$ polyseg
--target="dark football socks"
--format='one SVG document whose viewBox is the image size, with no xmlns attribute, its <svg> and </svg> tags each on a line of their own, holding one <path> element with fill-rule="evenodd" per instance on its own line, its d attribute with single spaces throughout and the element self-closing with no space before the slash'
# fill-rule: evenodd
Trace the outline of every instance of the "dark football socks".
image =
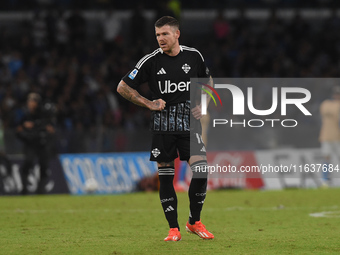
<svg viewBox="0 0 340 255">
<path fill-rule="evenodd" d="M 190 166 L 193 173 L 192 179 L 189 188 L 190 211 L 189 220 L 189 224 L 193 225 L 195 222 L 200 220 L 200 216 L 205 198 L 206 197 L 207 183 L 207 161 L 203 160 L 202 161 L 198 161 L 194 163 Z"/>
<path fill-rule="evenodd" d="M 177 197 L 174 188 L 173 184 L 174 176 L 174 167 L 159 167 L 158 169 L 159 175 L 160 187 L 159 191 L 160 199 L 166 219 L 167 219 L 170 228 L 177 228 L 179 229 L 177 209 Z"/>
</svg>

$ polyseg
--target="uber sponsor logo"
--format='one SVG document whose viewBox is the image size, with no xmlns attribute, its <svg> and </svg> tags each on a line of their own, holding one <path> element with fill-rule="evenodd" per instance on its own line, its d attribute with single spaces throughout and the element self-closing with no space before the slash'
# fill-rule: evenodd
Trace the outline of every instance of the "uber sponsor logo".
<svg viewBox="0 0 340 255">
<path fill-rule="evenodd" d="M 158 81 L 159 87 L 159 91 L 160 89 L 161 94 L 170 93 L 175 93 L 177 90 L 181 92 L 185 91 L 189 91 L 190 81 L 186 82 L 182 81 L 177 84 L 173 82 L 172 84 L 170 80 L 166 80 L 164 86 L 163 86 L 161 81 Z"/>
</svg>

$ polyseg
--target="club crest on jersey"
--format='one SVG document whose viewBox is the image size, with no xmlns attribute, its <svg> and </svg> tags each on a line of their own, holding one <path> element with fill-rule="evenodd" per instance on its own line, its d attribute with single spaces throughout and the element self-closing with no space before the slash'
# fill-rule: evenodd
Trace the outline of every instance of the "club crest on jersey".
<svg viewBox="0 0 340 255">
<path fill-rule="evenodd" d="M 187 64 L 185 63 L 182 67 L 183 70 L 186 74 L 190 71 L 191 67 Z"/>
<path fill-rule="evenodd" d="M 156 159 L 157 155 L 158 157 L 160 153 L 161 153 L 159 149 L 157 148 L 156 148 L 151 151 L 151 152 Z"/>
<path fill-rule="evenodd" d="M 138 71 L 139 70 L 135 69 L 132 71 L 131 72 L 128 77 L 132 80 L 134 79 L 138 72 Z"/>
</svg>

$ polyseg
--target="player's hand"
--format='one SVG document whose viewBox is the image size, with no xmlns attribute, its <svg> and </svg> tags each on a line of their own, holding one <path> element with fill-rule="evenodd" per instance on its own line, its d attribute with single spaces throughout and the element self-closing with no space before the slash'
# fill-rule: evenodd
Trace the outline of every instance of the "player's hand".
<svg viewBox="0 0 340 255">
<path fill-rule="evenodd" d="M 149 109 L 153 111 L 160 111 L 164 109 L 166 105 L 166 102 L 165 101 L 161 99 L 156 99 L 158 100 L 154 100 L 152 101 L 150 106 Z"/>
<path fill-rule="evenodd" d="M 201 105 L 196 105 L 191 111 L 193 115 L 194 118 L 198 120 L 202 118 Z"/>
</svg>

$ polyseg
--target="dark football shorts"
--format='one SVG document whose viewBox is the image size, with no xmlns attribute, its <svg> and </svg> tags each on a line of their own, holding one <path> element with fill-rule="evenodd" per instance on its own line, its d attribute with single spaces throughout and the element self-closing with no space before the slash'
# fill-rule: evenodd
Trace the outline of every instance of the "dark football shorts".
<svg viewBox="0 0 340 255">
<path fill-rule="evenodd" d="M 150 161 L 165 162 L 171 162 L 179 156 L 181 161 L 188 161 L 192 155 L 197 155 L 206 156 L 206 149 L 202 139 L 201 135 L 197 133 L 189 133 L 187 134 L 153 134 L 152 139 L 152 144 L 150 156 Z"/>
</svg>

